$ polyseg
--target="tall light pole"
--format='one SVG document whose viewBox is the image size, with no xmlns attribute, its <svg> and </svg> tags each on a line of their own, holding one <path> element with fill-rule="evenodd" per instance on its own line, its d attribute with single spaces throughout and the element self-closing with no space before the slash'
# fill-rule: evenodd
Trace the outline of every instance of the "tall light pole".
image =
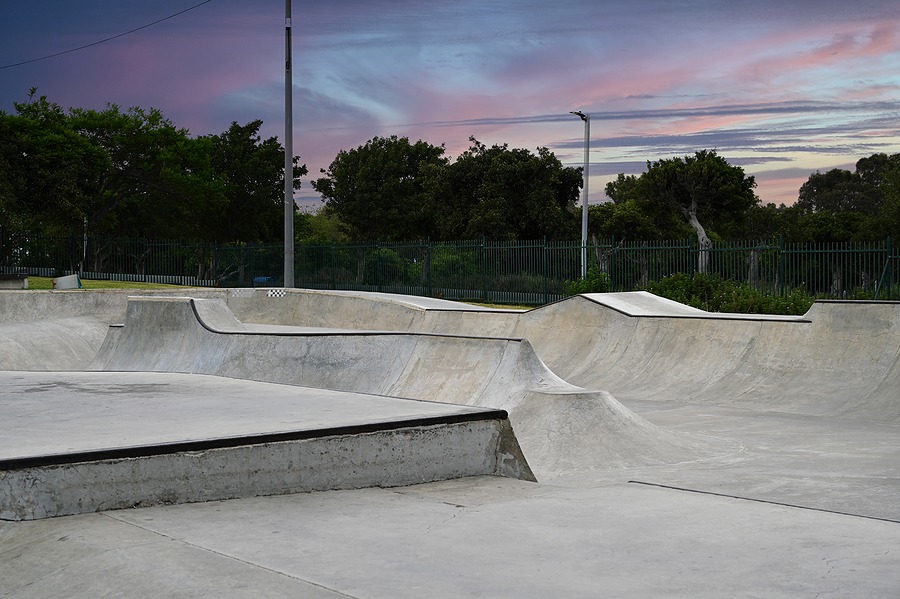
<svg viewBox="0 0 900 599">
<path fill-rule="evenodd" d="M 584 136 L 584 156 L 583 177 L 582 200 L 582 216 L 581 239 L 582 248 L 581 253 L 581 275 L 584 279 L 587 274 L 587 240 L 588 208 L 589 188 L 588 190 L 589 172 L 590 128 L 590 115 L 579 111 L 572 111 L 569 113 L 579 117 L 585 123 Z"/>
<path fill-rule="evenodd" d="M 294 208 L 293 190 L 292 95 L 292 67 L 291 48 L 292 44 L 291 25 L 291 0 L 285 0 L 285 103 L 284 168 L 284 279 L 283 287 L 288 288 L 294 287 Z"/>
</svg>

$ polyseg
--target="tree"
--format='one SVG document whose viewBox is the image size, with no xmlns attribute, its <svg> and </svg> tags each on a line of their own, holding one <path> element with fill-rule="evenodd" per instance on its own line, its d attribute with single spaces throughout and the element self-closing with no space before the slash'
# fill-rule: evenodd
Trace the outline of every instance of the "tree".
<svg viewBox="0 0 900 599">
<path fill-rule="evenodd" d="M 216 213 L 207 216 L 214 225 L 210 229 L 211 239 L 224 241 L 261 242 L 277 241 L 283 238 L 284 204 L 284 149 L 275 137 L 262 140 L 258 133 L 263 123 L 260 119 L 244 125 L 233 122 L 226 132 L 206 139 L 210 143 L 211 165 L 222 187 L 224 203 Z M 293 189 L 300 188 L 299 178 L 307 173 L 306 165 L 299 165 L 299 156 L 293 156 Z"/>
<path fill-rule="evenodd" d="M 351 235 L 360 240 L 400 240 L 431 236 L 434 232 L 435 217 L 425 187 L 425 169 L 445 166 L 444 148 L 431 145 L 421 140 L 413 144 L 405 137 L 392 136 L 388 138 L 377 137 L 350 151 L 340 151 L 329 167 L 321 171 L 325 176 L 313 181 L 313 188 L 321 194 L 330 211 L 347 225 Z"/>
<path fill-rule="evenodd" d="M 739 235 L 747 240 L 764 241 L 769 241 L 786 232 L 788 225 L 786 216 L 790 209 L 783 204 L 777 206 L 771 202 L 766 204 L 753 206 L 748 212 L 744 229 Z"/>
<path fill-rule="evenodd" d="M 452 165 L 429 171 L 429 187 L 435 208 L 442 216 L 438 226 L 439 235 L 445 238 L 535 239 L 545 236 L 554 239 L 577 237 L 577 218 L 575 206 L 582 180 L 581 169 L 566 167 L 546 148 L 538 148 L 536 155 L 525 149 L 509 149 L 506 144 L 489 147 L 470 137 L 471 146 Z"/>
<path fill-rule="evenodd" d="M 818 172 L 811 174 L 808 180 L 801 186 L 795 206 L 804 213 L 829 212 L 835 213 L 844 212 L 857 212 L 863 214 L 875 214 L 880 204 L 880 190 L 869 181 L 865 180 L 857 173 L 841 169 L 832 169 L 823 174 Z"/>
<path fill-rule="evenodd" d="M 900 181 L 900 154 L 888 155 L 880 153 L 857 161 L 855 172 L 841 169 L 833 169 L 824 173 L 814 172 L 800 189 L 798 200 L 792 208 L 796 213 L 797 225 L 792 233 L 793 238 L 823 241 L 850 240 L 878 240 L 900 232 L 900 220 L 896 206 L 897 186 Z"/>
<path fill-rule="evenodd" d="M 672 215 L 676 218 L 661 219 L 656 218 L 641 207 L 641 201 L 631 199 L 624 201 L 603 203 L 589 207 L 589 232 L 601 238 L 614 238 L 618 241 L 643 241 L 680 239 L 688 236 L 690 231 L 678 215 Z"/>
<path fill-rule="evenodd" d="M 224 134 L 191 138 L 186 130 L 177 127 L 157 109 L 129 108 L 126 112 L 111 104 L 102 110 L 64 109 L 32 89 L 26 102 L 16 104 L 16 114 L 0 113 L 0 222 L 8 230 L 69 236 L 82 233 L 85 224 L 92 235 L 114 233 L 119 237 L 233 241 L 271 241 L 282 238 L 284 151 L 275 138 L 264 140 L 259 138 L 260 120 L 242 126 L 235 123 Z M 294 156 L 294 188 L 306 170 Z"/>
<path fill-rule="evenodd" d="M 122 237 L 204 239 L 211 217 L 224 206 L 223 185 L 218 179 L 211 163 L 211 146 L 208 140 L 189 138 L 187 130 L 178 128 L 157 109 L 144 110 L 135 106 L 124 112 L 115 105 L 109 105 L 103 110 L 72 109 L 70 115 L 73 130 L 104 152 L 108 165 L 101 178 L 88 220 L 90 230 L 95 233 L 113 232 Z"/>
<path fill-rule="evenodd" d="M 707 229 L 737 231 L 746 220 L 749 210 L 757 205 L 759 201 L 753 190 L 756 184 L 754 178 L 745 174 L 742 168 L 731 165 L 713 150 L 701 150 L 690 156 L 647 162 L 647 171 L 634 180 L 621 176 L 606 191 L 615 199 L 634 199 L 646 213 L 657 219 L 665 219 L 674 214 L 681 215 L 697 235 L 701 250 L 698 261 L 698 272 L 705 272 L 708 261 L 708 248 L 712 245 Z"/>
<path fill-rule="evenodd" d="M 326 205 L 314 213 L 297 212 L 295 216 L 295 240 L 300 243 L 324 244 L 337 243 L 346 243 L 352 241 L 346 230 L 346 225 L 336 217 L 331 209 Z"/>
<path fill-rule="evenodd" d="M 615 181 L 607 183 L 605 190 L 606 195 L 616 204 L 631 201 L 640 200 L 642 197 L 641 184 L 641 180 L 634 175 L 626 175 L 620 173 Z"/>
<path fill-rule="evenodd" d="M 83 220 L 90 212 L 108 162 L 101 149 L 82 137 L 74 130 L 66 113 L 59 105 L 49 102 L 45 96 L 35 97 L 36 90 L 32 88 L 28 102 L 15 104 L 17 115 L 0 114 L 0 213 L 6 226 L 21 230 L 42 231 L 53 235 L 70 234 L 73 222 L 81 231 Z"/>
</svg>

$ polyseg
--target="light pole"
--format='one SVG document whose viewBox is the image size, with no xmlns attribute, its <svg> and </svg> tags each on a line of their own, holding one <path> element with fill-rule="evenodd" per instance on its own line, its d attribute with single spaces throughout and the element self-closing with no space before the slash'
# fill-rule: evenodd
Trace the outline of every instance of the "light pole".
<svg viewBox="0 0 900 599">
<path fill-rule="evenodd" d="M 285 153 L 284 168 L 284 288 L 294 288 L 294 207 L 293 192 L 292 93 L 291 25 L 291 0 L 285 0 L 285 130 L 284 149 Z"/>
<path fill-rule="evenodd" d="M 584 279 L 587 274 L 587 236 L 588 214 L 588 204 L 589 192 L 588 188 L 589 174 L 590 127 L 590 115 L 579 111 L 572 111 L 569 113 L 579 117 L 585 123 L 584 136 L 584 156 L 583 177 L 582 200 L 581 255 L 581 275 Z"/>
</svg>

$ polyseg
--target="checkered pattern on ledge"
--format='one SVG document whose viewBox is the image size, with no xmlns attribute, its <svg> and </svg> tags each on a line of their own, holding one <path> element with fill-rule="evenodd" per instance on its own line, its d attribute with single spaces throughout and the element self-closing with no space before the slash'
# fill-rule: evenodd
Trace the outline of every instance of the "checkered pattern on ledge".
<svg viewBox="0 0 900 599">
<path fill-rule="evenodd" d="M 270 289 L 267 293 L 267 297 L 272 298 L 281 298 L 285 297 L 287 293 L 287 289 Z"/>
</svg>

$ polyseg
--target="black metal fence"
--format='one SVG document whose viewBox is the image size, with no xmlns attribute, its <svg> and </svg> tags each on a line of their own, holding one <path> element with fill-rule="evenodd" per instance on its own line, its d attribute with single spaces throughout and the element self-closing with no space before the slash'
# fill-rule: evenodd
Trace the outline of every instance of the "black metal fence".
<svg viewBox="0 0 900 599">
<path fill-rule="evenodd" d="M 582 248 L 580 241 L 535 241 L 501 242 L 478 240 L 474 241 L 310 245 L 301 243 L 295 246 L 295 285 L 305 288 L 367 290 L 485 302 L 538 305 L 564 298 L 567 282 L 580 279 Z M 900 256 L 888 240 L 872 243 L 806 244 L 778 242 L 724 242 L 703 250 L 692 240 L 672 242 L 640 242 L 592 241 L 587 248 L 588 269 L 605 278 L 611 291 L 629 291 L 676 273 L 704 272 L 751 285 L 760 290 L 783 295 L 799 289 L 813 297 L 855 299 L 900 299 Z M 78 273 L 84 279 L 128 280 L 185 285 L 234 287 L 282 285 L 284 248 L 279 244 L 202 244 L 167 241 L 127 240 L 104 237 L 56 238 L 0 233 L 0 273 L 24 272 L 38 277 Z"/>
</svg>

